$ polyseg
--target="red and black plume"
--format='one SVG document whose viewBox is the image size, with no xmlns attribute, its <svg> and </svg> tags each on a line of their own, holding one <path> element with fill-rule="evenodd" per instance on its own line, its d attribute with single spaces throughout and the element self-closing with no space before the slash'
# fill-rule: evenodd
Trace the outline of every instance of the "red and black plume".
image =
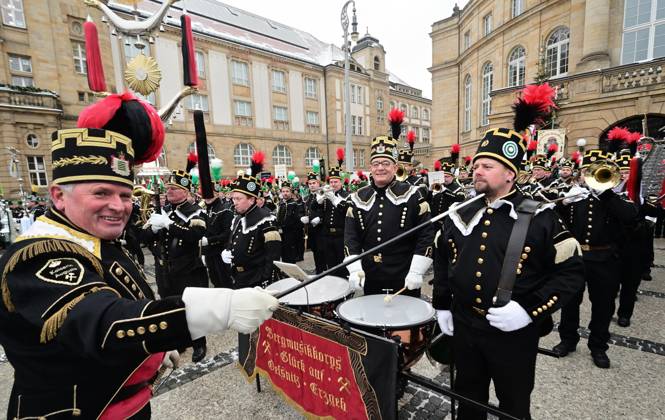
<svg viewBox="0 0 665 420">
<path fill-rule="evenodd" d="M 547 153 L 547 158 L 548 160 L 552 158 L 552 157 L 558 150 L 558 144 L 554 143 L 548 146 Z"/>
<path fill-rule="evenodd" d="M 523 132 L 531 125 L 541 123 L 551 113 L 552 109 L 556 107 L 554 100 L 557 92 L 547 82 L 540 85 L 528 85 L 522 91 L 520 96 L 513 105 L 514 116 L 514 129 L 519 132 Z"/>
<path fill-rule="evenodd" d="M 631 157 L 636 155 L 634 154 L 636 154 L 639 141 L 642 137 L 642 133 L 638 132 L 630 132 L 630 135 L 627 141 L 628 143 L 628 147 L 630 151 Z"/>
<path fill-rule="evenodd" d="M 608 153 L 616 153 L 622 149 L 628 142 L 631 136 L 631 132 L 626 128 L 617 126 L 613 128 L 607 133 L 608 147 Z"/>
<path fill-rule="evenodd" d="M 255 151 L 252 156 L 251 161 L 250 167 L 251 171 L 251 175 L 257 179 L 259 179 L 260 175 L 263 170 L 265 155 L 262 151 Z"/>
<path fill-rule="evenodd" d="M 527 147 L 527 160 L 530 160 L 531 158 L 535 153 L 537 149 L 538 143 L 536 140 L 530 140 Z"/>
<path fill-rule="evenodd" d="M 403 121 L 404 117 L 404 112 L 403 112 L 397 108 L 394 108 L 389 111 L 388 118 L 390 124 L 392 136 L 393 139 L 398 139 L 401 135 L 401 125 Z"/>
<path fill-rule="evenodd" d="M 442 167 L 442 165 L 441 161 L 437 159 L 437 160 L 434 161 L 434 170 L 436 171 L 440 171 Z"/>
<path fill-rule="evenodd" d="M 451 163 L 457 165 L 458 161 L 459 155 L 461 148 L 459 144 L 453 144 L 451 147 L 451 152 L 450 150 L 451 156 Z"/>
<path fill-rule="evenodd" d="M 196 152 L 193 151 L 188 154 L 187 159 L 186 167 L 185 171 L 189 174 L 190 170 L 196 166 L 198 162 L 198 156 Z"/>
<path fill-rule="evenodd" d="M 413 130 L 409 130 L 407 133 L 407 142 L 409 146 L 410 151 L 412 152 L 414 147 L 414 144 L 416 139 L 416 135 L 414 131 Z"/>
<path fill-rule="evenodd" d="M 342 148 L 338 148 L 336 151 L 336 153 L 338 165 L 341 168 L 344 162 L 345 158 L 345 150 Z"/>
</svg>

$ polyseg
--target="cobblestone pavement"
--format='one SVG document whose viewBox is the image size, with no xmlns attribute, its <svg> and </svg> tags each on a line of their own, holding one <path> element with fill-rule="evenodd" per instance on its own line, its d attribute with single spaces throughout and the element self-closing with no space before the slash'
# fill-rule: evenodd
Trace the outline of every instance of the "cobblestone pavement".
<svg viewBox="0 0 665 420">
<path fill-rule="evenodd" d="M 580 332 L 583 339 L 578 347 L 578 351 L 563 359 L 558 359 L 542 355 L 538 359 L 535 388 L 532 397 L 532 416 L 537 419 L 665 419 L 665 331 L 662 327 L 665 316 L 665 240 L 656 240 L 656 263 L 652 271 L 653 281 L 642 282 L 631 326 L 623 329 L 612 322 L 609 356 L 613 362 L 610 370 L 596 369 L 584 344 L 589 332 L 586 327 L 590 314 L 590 305 L 586 297 L 581 312 L 582 325 Z M 208 337 L 208 357 L 197 364 L 191 363 L 191 349 L 182 355 L 183 366 L 160 379 L 152 406 L 154 419 L 245 419 L 254 417 L 264 419 L 299 419 L 303 416 L 280 397 L 266 380 L 261 380 L 262 392 L 258 393 L 254 383 L 249 383 L 237 367 L 237 335 L 231 331 L 223 334 Z M 398 419 L 435 419 L 450 418 L 450 399 L 410 382 L 398 404 Z M 449 383 L 449 371 L 447 367 L 435 367 L 424 356 L 411 370 L 445 385 Z M 5 410 L 13 376 L 13 371 L 0 347 L 0 410 Z M 555 332 L 541 340 L 541 347 L 550 348 L 559 341 Z M 154 288 L 154 270 L 148 255 L 146 272 Z M 301 265 L 307 270 L 313 266 L 310 254 Z M 431 287 L 424 287 L 426 298 L 431 292 Z"/>
</svg>

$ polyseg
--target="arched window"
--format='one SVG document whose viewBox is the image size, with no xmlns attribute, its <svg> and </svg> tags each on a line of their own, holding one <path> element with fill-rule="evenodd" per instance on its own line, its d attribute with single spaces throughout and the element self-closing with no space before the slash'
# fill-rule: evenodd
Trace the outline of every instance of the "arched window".
<svg viewBox="0 0 665 420">
<path fill-rule="evenodd" d="M 513 87 L 523 85 L 525 82 L 525 50 L 522 46 L 518 46 L 513 49 L 509 55 L 508 64 L 508 87 Z"/>
<path fill-rule="evenodd" d="M 408 116 L 408 108 L 406 104 L 402 104 L 400 107 L 401 111 L 403 112 L 405 116 Z"/>
<path fill-rule="evenodd" d="M 234 149 L 234 164 L 237 166 L 241 166 L 246 167 L 250 166 L 251 161 L 251 157 L 254 152 L 254 148 L 251 144 L 245 143 L 241 143 L 236 145 Z"/>
<path fill-rule="evenodd" d="M 288 148 L 284 145 L 277 145 L 273 150 L 272 157 L 273 161 L 273 165 L 281 165 L 292 166 L 292 157 L 291 153 Z"/>
<path fill-rule="evenodd" d="M 380 70 L 380 60 L 378 56 L 375 56 L 374 59 L 374 70 Z"/>
<path fill-rule="evenodd" d="M 394 101 L 390 101 L 390 110 L 394 109 L 396 107 L 396 103 Z"/>
<path fill-rule="evenodd" d="M 551 34 L 546 43 L 546 58 L 545 69 L 546 75 L 550 77 L 566 75 L 568 70 L 569 44 L 570 33 L 568 28 L 564 27 L 561 27 Z"/>
<path fill-rule="evenodd" d="M 492 63 L 488 62 L 483 66 L 482 71 L 481 105 L 481 126 L 489 125 L 489 116 L 491 112 L 491 98 L 490 94 L 493 88 L 493 67 Z"/>
<path fill-rule="evenodd" d="M 411 117 L 414 118 L 419 118 L 419 112 L 417 107 L 415 106 L 413 106 L 411 112 Z"/>
<path fill-rule="evenodd" d="M 464 103 L 463 126 L 463 131 L 466 132 L 471 130 L 471 106 L 472 96 L 471 98 L 472 90 L 472 86 L 471 79 L 470 75 L 467 75 L 464 80 Z"/>
<path fill-rule="evenodd" d="M 427 109 L 423 109 L 422 114 L 422 118 L 424 121 L 428 121 L 430 118 L 429 114 L 429 110 Z"/>
<path fill-rule="evenodd" d="M 208 155 L 209 159 L 215 158 L 216 157 L 214 148 L 209 144 L 208 145 Z M 193 152 L 196 153 L 197 151 L 195 142 L 193 142 L 189 145 L 188 150 L 188 154 Z"/>
<path fill-rule="evenodd" d="M 306 150 L 305 157 L 305 166 L 308 167 L 312 167 L 313 165 L 313 161 L 319 159 L 320 161 L 321 155 L 319 149 L 315 147 L 311 147 Z"/>
</svg>

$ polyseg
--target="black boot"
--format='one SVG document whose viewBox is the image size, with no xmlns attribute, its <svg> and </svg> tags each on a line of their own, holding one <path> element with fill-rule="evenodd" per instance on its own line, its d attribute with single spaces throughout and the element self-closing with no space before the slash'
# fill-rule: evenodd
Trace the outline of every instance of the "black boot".
<svg viewBox="0 0 665 420">
<path fill-rule="evenodd" d="M 630 326 L 630 319 L 625 317 L 619 317 L 617 320 L 617 324 L 622 327 L 626 327 Z"/>
<path fill-rule="evenodd" d="M 205 345 L 204 345 L 200 347 L 193 348 L 192 359 L 192 363 L 197 363 L 204 359 L 206 355 L 207 349 Z"/>
<path fill-rule="evenodd" d="M 562 341 L 558 344 L 553 347 L 553 352 L 557 354 L 560 358 L 564 357 L 570 353 L 575 352 L 576 350 L 576 345 L 571 345 Z"/>
<path fill-rule="evenodd" d="M 592 351 L 591 356 L 595 365 L 599 368 L 607 369 L 610 368 L 610 360 L 607 355 L 605 351 Z"/>
</svg>

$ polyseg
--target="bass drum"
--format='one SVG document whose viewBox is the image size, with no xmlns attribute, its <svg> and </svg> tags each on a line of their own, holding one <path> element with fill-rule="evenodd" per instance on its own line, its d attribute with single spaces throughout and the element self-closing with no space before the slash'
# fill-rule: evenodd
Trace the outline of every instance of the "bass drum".
<svg viewBox="0 0 665 420">
<path fill-rule="evenodd" d="M 354 290 L 350 286 L 348 281 L 344 278 L 333 276 L 326 276 L 279 299 L 280 302 L 285 304 L 290 307 L 296 309 L 331 320 L 335 317 L 335 308 L 346 299 L 353 294 Z M 299 280 L 292 278 L 285 278 L 267 286 L 265 290 L 276 292 L 281 292 L 301 283 Z"/>
</svg>

